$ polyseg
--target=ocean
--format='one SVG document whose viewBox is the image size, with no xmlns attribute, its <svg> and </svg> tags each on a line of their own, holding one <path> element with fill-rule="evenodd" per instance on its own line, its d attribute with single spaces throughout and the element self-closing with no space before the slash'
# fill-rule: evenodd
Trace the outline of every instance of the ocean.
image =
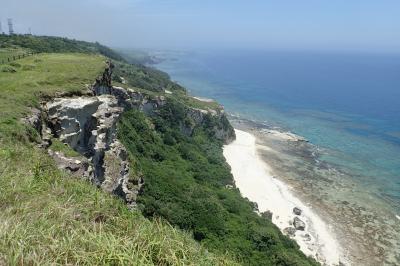
<svg viewBox="0 0 400 266">
<path fill-rule="evenodd" d="M 250 120 L 266 127 L 291 132 L 308 140 L 301 153 L 292 147 L 280 148 L 280 155 L 264 154 L 265 160 L 275 166 L 277 175 L 302 191 L 304 200 L 311 201 L 338 229 L 342 242 L 346 243 L 346 237 L 351 238 L 349 252 L 354 264 L 365 264 L 365 254 L 372 254 L 376 259 L 371 265 L 400 263 L 400 136 L 400 55 L 314 52 L 284 52 L 224 51 L 198 52 L 157 52 L 156 56 L 163 59 L 156 67 L 170 74 L 171 78 L 187 88 L 192 95 L 214 99 L 223 105 L 227 112 L 242 119 Z M 304 148 L 311 153 L 313 158 L 304 155 Z"/>
</svg>

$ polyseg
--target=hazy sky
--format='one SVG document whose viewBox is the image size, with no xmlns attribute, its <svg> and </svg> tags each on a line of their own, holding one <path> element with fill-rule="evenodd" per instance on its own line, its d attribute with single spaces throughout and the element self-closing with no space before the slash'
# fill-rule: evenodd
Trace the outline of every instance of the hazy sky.
<svg viewBox="0 0 400 266">
<path fill-rule="evenodd" d="M 228 0 L 64 0 L 0 0 L 0 18 L 5 30 L 6 18 L 10 17 L 14 19 L 15 32 L 24 33 L 31 27 L 33 33 L 38 34 L 63 36 L 92 41 L 98 41 L 111 46 L 149 48 L 242 48 L 289 49 L 368 50 L 380 52 L 400 52 L 400 0 Z"/>
</svg>

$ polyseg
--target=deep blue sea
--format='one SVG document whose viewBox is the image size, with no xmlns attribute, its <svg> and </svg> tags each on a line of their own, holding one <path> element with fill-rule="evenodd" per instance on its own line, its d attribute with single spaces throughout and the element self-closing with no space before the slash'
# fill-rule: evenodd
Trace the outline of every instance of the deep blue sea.
<svg viewBox="0 0 400 266">
<path fill-rule="evenodd" d="M 371 194 L 384 200 L 396 213 L 400 213 L 400 55 L 333 53 L 289 52 L 220 52 L 171 52 L 163 54 L 165 60 L 156 67 L 171 74 L 172 79 L 188 88 L 192 95 L 212 98 L 223 104 L 228 112 L 252 119 L 273 124 L 302 136 L 326 151 L 321 159 L 344 170 L 361 183 Z"/>
</svg>

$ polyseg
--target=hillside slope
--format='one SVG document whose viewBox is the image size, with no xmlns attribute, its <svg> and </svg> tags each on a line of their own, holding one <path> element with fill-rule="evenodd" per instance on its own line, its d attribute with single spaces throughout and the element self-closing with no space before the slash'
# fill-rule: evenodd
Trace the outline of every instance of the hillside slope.
<svg viewBox="0 0 400 266">
<path fill-rule="evenodd" d="M 68 173 L 59 170 L 45 150 L 38 148 L 36 144 L 39 140 L 38 132 L 22 123 L 20 119 L 30 113 L 30 107 L 38 107 L 40 101 L 62 94 L 81 94 L 105 69 L 105 60 L 104 56 L 83 54 L 42 54 L 16 61 L 13 65 L 15 72 L 0 72 L 1 95 L 0 100 L 0 265 L 31 264 L 39 265 L 70 264 L 98 265 L 103 264 L 169 265 L 176 264 L 229 265 L 234 262 L 222 256 L 216 256 L 208 252 L 193 240 L 189 234 L 181 232 L 160 220 L 149 221 L 136 211 L 129 211 L 124 202 L 99 190 L 88 182 L 71 177 Z M 61 148 L 64 152 L 69 149 L 61 144 Z"/>
<path fill-rule="evenodd" d="M 283 235 L 269 219 L 258 215 L 256 205 L 243 198 L 235 187 L 230 170 L 222 155 L 222 145 L 234 139 L 234 132 L 221 107 L 215 102 L 201 102 L 189 96 L 185 89 L 170 80 L 167 74 L 139 64 L 128 64 L 108 48 L 96 50 L 100 45 L 51 37 L 13 36 L 1 45 L 15 49 L 35 49 L 41 52 L 58 52 L 35 55 L 0 66 L 1 99 L 0 140 L 1 149 L 0 210 L 0 261 L 10 264 L 22 263 L 35 264 L 83 264 L 234 265 L 233 256 L 244 265 L 316 265 L 317 263 L 300 252 L 296 243 Z M 121 197 L 130 206 L 98 189 L 83 180 L 88 181 L 105 191 Z M 105 65 L 107 53 L 114 59 L 112 64 Z M 171 225 L 181 228 L 187 233 L 174 229 Z"/>
</svg>

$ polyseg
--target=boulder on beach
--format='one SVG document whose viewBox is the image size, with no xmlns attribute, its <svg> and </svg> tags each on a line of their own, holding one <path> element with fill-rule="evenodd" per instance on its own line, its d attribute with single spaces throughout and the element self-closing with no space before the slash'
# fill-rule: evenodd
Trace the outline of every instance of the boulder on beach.
<svg viewBox="0 0 400 266">
<path fill-rule="evenodd" d="M 303 237 L 305 240 L 306 241 L 311 241 L 311 237 L 310 234 L 307 233 L 303 235 Z"/>
<path fill-rule="evenodd" d="M 292 227 L 286 227 L 283 231 L 283 233 L 291 237 L 294 237 L 296 232 L 296 229 Z"/>
<path fill-rule="evenodd" d="M 271 211 L 267 210 L 267 211 L 261 213 L 261 217 L 262 217 L 268 220 L 272 220 L 272 217 L 273 215 Z"/>
<path fill-rule="evenodd" d="M 305 224 L 300 218 L 296 217 L 295 217 L 293 221 L 293 224 L 296 230 L 299 230 L 304 231 L 305 229 Z"/>
<path fill-rule="evenodd" d="M 293 208 L 293 213 L 296 215 L 301 215 L 302 211 L 300 208 L 296 207 Z"/>
</svg>

